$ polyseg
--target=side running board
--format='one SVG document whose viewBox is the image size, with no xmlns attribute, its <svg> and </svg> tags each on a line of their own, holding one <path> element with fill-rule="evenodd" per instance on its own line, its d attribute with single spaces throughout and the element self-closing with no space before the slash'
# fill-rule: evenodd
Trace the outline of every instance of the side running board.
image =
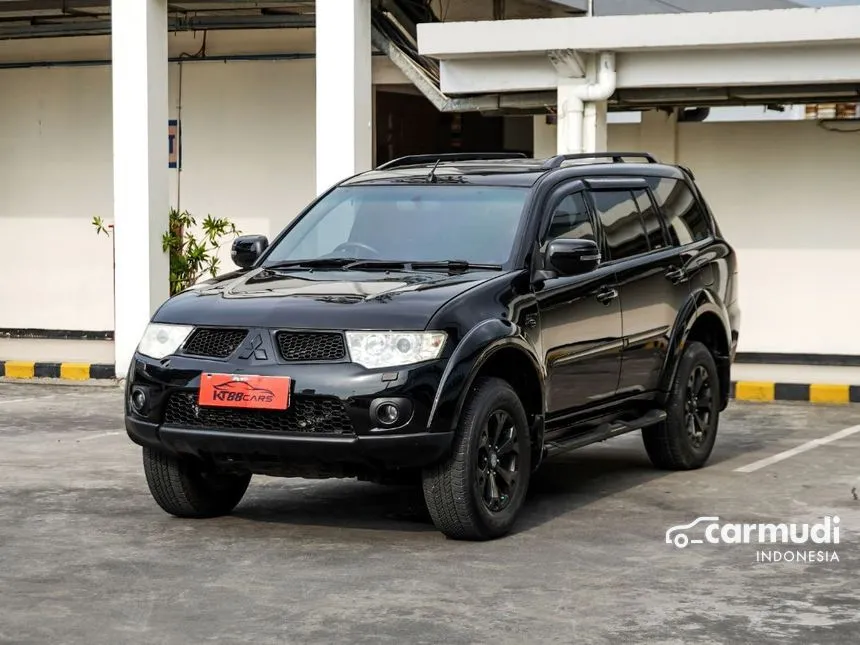
<svg viewBox="0 0 860 645">
<path fill-rule="evenodd" d="M 545 447 L 546 455 L 550 456 L 565 452 L 599 442 L 656 424 L 665 420 L 667 416 L 666 412 L 662 410 L 652 410 L 641 417 L 628 421 L 619 421 L 603 424 L 586 433 L 566 438 L 566 439 L 548 442 Z"/>
</svg>

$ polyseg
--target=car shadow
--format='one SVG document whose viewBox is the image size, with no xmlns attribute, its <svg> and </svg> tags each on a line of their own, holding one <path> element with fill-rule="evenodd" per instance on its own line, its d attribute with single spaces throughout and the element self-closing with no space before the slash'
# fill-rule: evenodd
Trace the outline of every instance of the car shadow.
<svg viewBox="0 0 860 645">
<path fill-rule="evenodd" d="M 251 486 L 243 502 L 233 513 L 234 517 L 253 521 L 301 526 L 320 526 L 353 529 L 404 532 L 419 532 L 435 530 L 425 504 L 421 485 L 381 485 L 347 479 L 323 481 L 294 479 L 284 481 L 283 485 Z"/>
<path fill-rule="evenodd" d="M 255 522 L 411 533 L 436 531 L 426 507 L 420 485 L 385 486 L 347 479 L 321 481 L 292 479 L 276 480 L 265 486 L 252 486 L 243 502 L 233 513 L 234 517 Z M 514 532 L 527 531 L 607 497 L 619 494 L 645 483 L 671 475 L 672 471 L 658 470 L 651 465 L 637 433 L 567 453 L 546 460 L 532 477 L 526 502 Z M 707 467 L 712 467 L 761 445 L 761 440 L 737 441 L 737 436 L 728 441 L 719 442 Z"/>
</svg>

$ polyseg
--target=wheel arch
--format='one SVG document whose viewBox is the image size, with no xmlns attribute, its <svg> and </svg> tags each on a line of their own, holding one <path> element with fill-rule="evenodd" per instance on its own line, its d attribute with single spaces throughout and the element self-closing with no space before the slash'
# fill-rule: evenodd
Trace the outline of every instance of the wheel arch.
<svg viewBox="0 0 860 645">
<path fill-rule="evenodd" d="M 685 347 L 692 342 L 701 342 L 710 350 L 716 362 L 720 383 L 720 410 L 725 409 L 728 403 L 730 391 L 731 353 L 731 330 L 728 313 L 725 305 L 712 293 L 703 289 L 693 294 L 679 314 L 675 329 L 670 341 L 660 386 L 663 398 L 668 398 Z"/>
<path fill-rule="evenodd" d="M 516 326 L 506 321 L 490 320 L 478 325 L 466 335 L 451 357 L 441 380 L 428 422 L 428 428 L 434 427 L 438 431 L 447 431 L 455 429 L 470 391 L 478 378 L 488 376 L 500 378 L 509 383 L 519 396 L 529 421 L 533 447 L 542 448 L 545 401 L 545 375 L 535 351 L 519 332 Z"/>
</svg>

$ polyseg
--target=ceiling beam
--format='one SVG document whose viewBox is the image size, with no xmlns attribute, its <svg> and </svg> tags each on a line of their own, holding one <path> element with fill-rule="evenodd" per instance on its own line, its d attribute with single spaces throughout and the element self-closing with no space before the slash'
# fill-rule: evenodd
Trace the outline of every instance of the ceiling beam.
<svg viewBox="0 0 860 645">
<path fill-rule="evenodd" d="M 306 28 L 314 26 L 314 16 L 277 15 L 265 16 L 192 16 L 172 17 L 169 22 L 169 30 L 173 32 L 182 31 L 291 28 Z M 66 22 L 56 21 L 52 24 L 34 24 L 22 23 L 5 25 L 0 21 L 0 40 L 53 37 L 108 35 L 112 32 L 110 20 L 94 20 L 92 21 L 72 21 Z"/>
</svg>

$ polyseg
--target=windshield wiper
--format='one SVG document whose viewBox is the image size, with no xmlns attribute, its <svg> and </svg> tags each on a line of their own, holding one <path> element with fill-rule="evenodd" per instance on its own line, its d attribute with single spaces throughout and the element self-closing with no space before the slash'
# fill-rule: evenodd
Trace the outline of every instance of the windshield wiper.
<svg viewBox="0 0 860 645">
<path fill-rule="evenodd" d="M 309 268 L 326 267 L 334 267 L 339 268 L 357 262 L 362 261 L 358 258 L 346 258 L 332 257 L 330 258 L 316 258 L 282 261 L 262 266 L 265 269 L 276 269 L 297 267 L 298 268 L 305 267 Z"/>
<path fill-rule="evenodd" d="M 451 272 L 465 272 L 471 270 L 500 270 L 504 267 L 498 264 L 473 263 L 463 260 L 446 260 L 444 261 L 425 261 L 409 262 L 410 267 L 414 269 L 423 269 L 444 268 Z"/>
<path fill-rule="evenodd" d="M 501 270 L 503 265 L 495 264 L 471 263 L 463 260 L 425 261 L 382 260 L 354 258 L 335 258 L 316 258 L 285 261 L 278 262 L 261 267 L 268 270 L 272 270 L 292 268 L 340 268 L 344 270 L 359 269 L 401 269 L 412 270 L 435 269 L 445 269 L 451 272 L 464 272 L 472 270 Z"/>
<path fill-rule="evenodd" d="M 393 260 L 358 260 L 344 266 L 344 270 L 360 268 L 398 269 L 407 267 L 408 263 L 403 261 Z"/>
</svg>

